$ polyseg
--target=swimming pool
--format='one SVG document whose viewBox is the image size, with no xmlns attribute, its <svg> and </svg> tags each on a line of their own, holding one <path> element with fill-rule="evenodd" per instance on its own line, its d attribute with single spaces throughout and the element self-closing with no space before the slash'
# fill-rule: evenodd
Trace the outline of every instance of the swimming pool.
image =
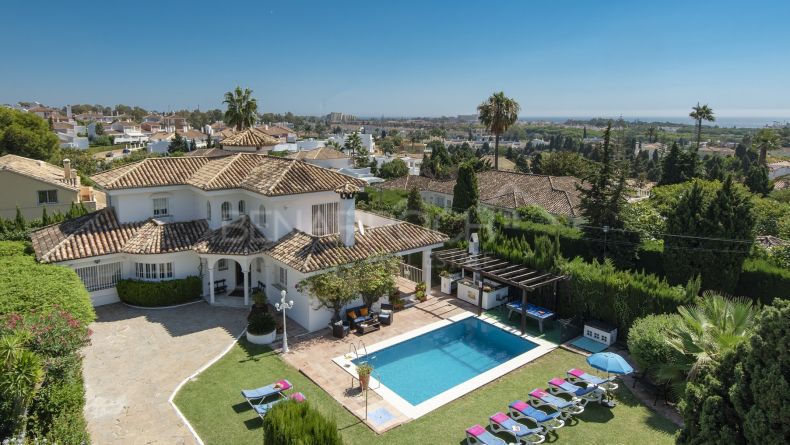
<svg viewBox="0 0 790 445">
<path fill-rule="evenodd" d="M 414 407 L 512 360 L 538 347 L 535 343 L 508 332 L 492 324 L 475 317 L 468 317 L 412 338 L 378 350 L 353 360 L 354 365 L 366 361 L 373 366 L 375 375 L 381 384 Z"/>
</svg>

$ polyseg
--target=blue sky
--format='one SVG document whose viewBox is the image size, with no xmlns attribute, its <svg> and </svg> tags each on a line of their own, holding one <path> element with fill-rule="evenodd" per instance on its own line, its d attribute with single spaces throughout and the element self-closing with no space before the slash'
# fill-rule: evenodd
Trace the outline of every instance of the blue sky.
<svg viewBox="0 0 790 445">
<path fill-rule="evenodd" d="M 0 83 L 0 104 L 32 99 L 55 106 L 70 103 L 131 104 L 159 110 L 220 107 L 223 93 L 239 84 L 253 89 L 262 111 L 320 114 L 337 111 L 367 116 L 431 116 L 473 113 L 477 104 L 497 89 L 520 101 L 525 116 L 574 116 L 621 115 L 635 117 L 684 115 L 698 101 L 709 103 L 720 116 L 790 117 L 790 1 L 622 1 L 544 0 L 452 2 L 258 1 L 241 2 L 163 1 L 92 2 L 7 2 L 0 17 L 0 41 L 4 42 Z"/>
</svg>

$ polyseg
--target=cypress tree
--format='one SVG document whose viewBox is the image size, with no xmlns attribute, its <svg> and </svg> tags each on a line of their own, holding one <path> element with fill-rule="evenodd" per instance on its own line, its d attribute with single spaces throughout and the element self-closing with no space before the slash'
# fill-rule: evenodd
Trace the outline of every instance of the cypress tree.
<svg viewBox="0 0 790 445">
<path fill-rule="evenodd" d="M 455 212 L 461 213 L 466 212 L 469 208 L 477 205 L 479 193 L 476 175 L 473 165 L 469 162 L 459 165 L 458 176 L 453 191 L 453 202 L 452 207 Z"/>
<path fill-rule="evenodd" d="M 407 211 L 405 220 L 413 224 L 421 226 L 425 224 L 423 202 L 417 187 L 412 187 L 409 193 L 407 201 Z"/>
<path fill-rule="evenodd" d="M 47 210 L 45 206 L 42 211 L 42 225 L 45 226 L 51 224 L 51 221 L 47 212 Z"/>
<path fill-rule="evenodd" d="M 750 168 L 747 176 L 745 179 L 745 184 L 749 189 L 753 193 L 764 196 L 771 192 L 772 187 L 768 176 L 768 172 L 765 166 L 757 164 L 753 164 Z"/>
<path fill-rule="evenodd" d="M 23 231 L 27 229 L 27 224 L 25 219 L 21 212 L 20 208 L 17 205 L 16 210 L 16 212 L 14 222 L 14 228 L 19 231 Z"/>
</svg>

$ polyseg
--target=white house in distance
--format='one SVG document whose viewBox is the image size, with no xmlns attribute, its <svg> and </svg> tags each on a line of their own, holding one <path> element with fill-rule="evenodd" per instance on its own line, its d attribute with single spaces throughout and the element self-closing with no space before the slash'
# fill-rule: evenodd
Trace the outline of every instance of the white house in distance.
<svg viewBox="0 0 790 445">
<path fill-rule="evenodd" d="M 370 153 L 374 153 L 375 149 L 375 142 L 372 134 L 360 133 L 359 134 L 363 147 Z M 338 143 L 342 148 L 345 144 L 347 139 L 351 134 L 351 133 L 340 135 L 333 135 L 328 138 L 328 141 Z"/>
<path fill-rule="evenodd" d="M 171 132 L 160 132 L 152 134 L 149 138 L 147 146 L 148 153 L 163 154 L 168 153 L 170 143 L 174 138 L 177 132 L 182 137 L 190 144 L 194 140 L 197 149 L 206 148 L 207 144 L 206 139 L 208 136 L 197 130 L 189 129 L 185 131 L 179 130 Z"/>
<path fill-rule="evenodd" d="M 200 276 L 203 284 L 203 297 L 212 304 L 249 304 L 251 286 L 264 289 L 270 301 L 279 301 L 281 289 L 296 303 L 289 316 L 309 331 L 324 328 L 332 317 L 331 311 L 317 308 L 310 296 L 298 291 L 295 284 L 309 276 L 329 271 L 340 265 L 386 253 L 404 255 L 421 252 L 423 276 L 430 290 L 431 250 L 444 244 L 447 238 L 443 234 L 411 224 L 355 210 L 354 195 L 365 182 L 301 161 L 250 153 L 237 153 L 229 156 L 213 158 L 199 156 L 150 158 L 95 175 L 92 179 L 107 195 L 107 208 L 79 218 L 33 232 L 31 238 L 38 261 L 72 267 L 81 278 L 96 305 L 119 301 L 115 285 L 122 277 L 153 281 Z M 227 294 L 219 294 L 222 282 L 227 286 Z"/>
</svg>

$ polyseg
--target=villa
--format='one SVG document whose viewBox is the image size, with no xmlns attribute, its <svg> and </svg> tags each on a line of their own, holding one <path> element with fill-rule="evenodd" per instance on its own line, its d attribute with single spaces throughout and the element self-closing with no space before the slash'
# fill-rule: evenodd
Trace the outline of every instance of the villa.
<svg viewBox="0 0 790 445">
<path fill-rule="evenodd" d="M 309 296 L 298 291 L 295 285 L 306 277 L 328 271 L 338 266 L 382 254 L 407 255 L 420 252 L 422 256 L 422 278 L 431 290 L 431 252 L 448 239 L 442 234 L 405 222 L 393 220 L 355 209 L 355 194 L 366 182 L 302 161 L 251 153 L 238 153 L 222 157 L 202 157 L 150 158 L 95 175 L 91 179 L 107 196 L 107 208 L 76 219 L 43 228 L 30 234 L 38 261 L 68 266 L 75 270 L 91 295 L 94 306 L 119 301 L 116 286 L 119 280 L 129 278 L 154 281 L 200 276 L 203 283 L 202 297 L 212 304 L 249 305 L 252 288 L 262 289 L 271 301 L 279 301 L 282 289 L 297 303 L 289 316 L 308 331 L 316 331 L 327 326 L 332 314 L 330 310 L 316 309 Z"/>
</svg>

